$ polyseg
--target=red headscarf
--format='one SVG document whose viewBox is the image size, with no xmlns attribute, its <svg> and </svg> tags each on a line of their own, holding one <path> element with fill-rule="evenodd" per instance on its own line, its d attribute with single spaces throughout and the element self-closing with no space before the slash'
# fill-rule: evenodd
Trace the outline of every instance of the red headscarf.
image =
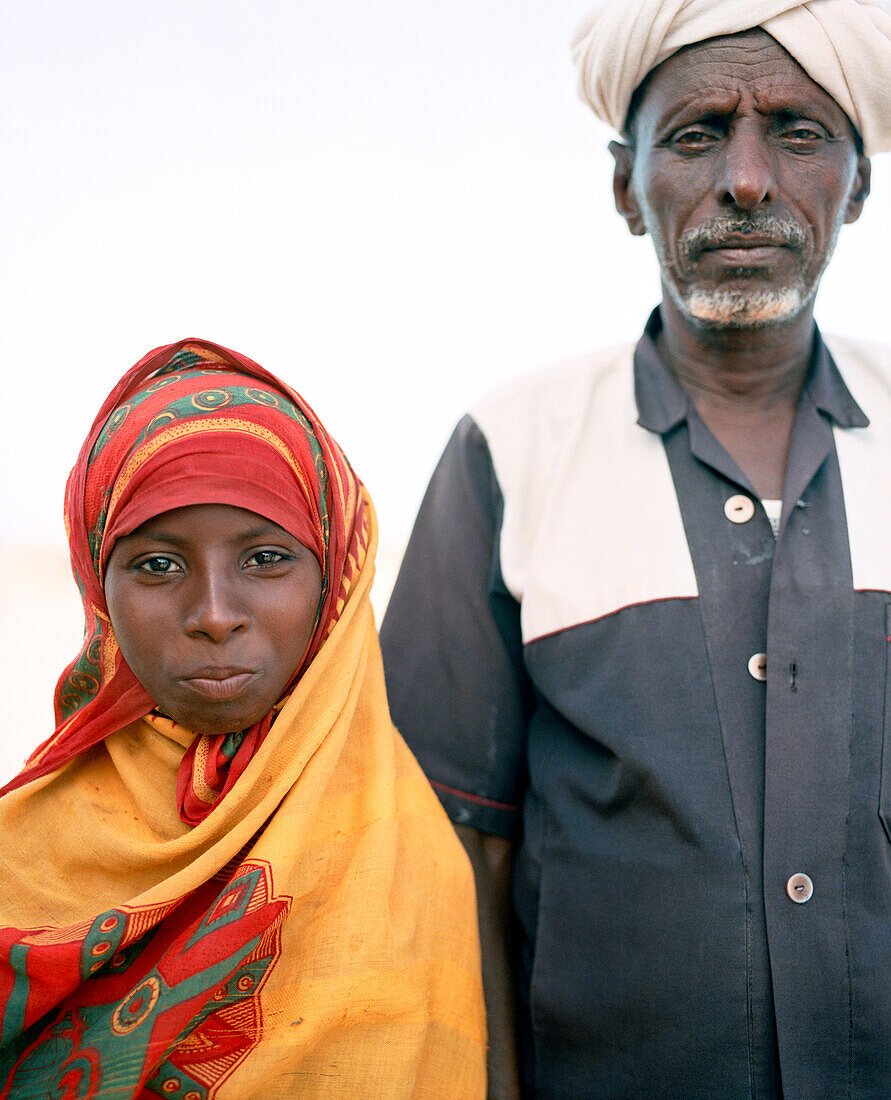
<svg viewBox="0 0 891 1100">
<path fill-rule="evenodd" d="M 207 341 L 190 339 L 153 350 L 128 371 L 103 404 L 67 483 L 65 513 L 73 570 L 82 597 L 86 620 L 83 649 L 61 677 L 55 692 L 56 732 L 31 755 L 22 771 L 0 794 L 53 771 L 132 721 L 150 714 L 155 704 L 120 654 L 109 618 L 103 588 L 104 570 L 115 542 L 158 514 L 181 506 L 210 503 L 228 504 L 260 514 L 287 530 L 315 553 L 322 571 L 322 594 L 315 627 L 306 652 L 285 691 L 287 695 L 336 622 L 366 546 L 367 528 L 359 482 L 341 451 L 300 396 L 249 358 Z M 196 739 L 184 757 L 179 774 L 178 795 L 182 819 L 196 825 L 230 789 L 268 733 L 275 711 L 247 730 Z"/>
</svg>

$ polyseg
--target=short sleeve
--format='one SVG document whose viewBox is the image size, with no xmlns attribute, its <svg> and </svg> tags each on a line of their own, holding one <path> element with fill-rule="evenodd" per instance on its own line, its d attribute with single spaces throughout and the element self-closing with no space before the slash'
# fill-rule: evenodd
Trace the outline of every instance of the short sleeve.
<svg viewBox="0 0 891 1100">
<path fill-rule="evenodd" d="M 484 434 L 469 415 L 459 423 L 440 460 L 422 504 L 380 632 L 392 719 L 419 760 L 453 822 L 509 838 L 513 834 L 526 782 L 526 734 L 530 690 L 523 663 L 518 604 L 504 587 L 497 555 L 503 503 Z"/>
</svg>

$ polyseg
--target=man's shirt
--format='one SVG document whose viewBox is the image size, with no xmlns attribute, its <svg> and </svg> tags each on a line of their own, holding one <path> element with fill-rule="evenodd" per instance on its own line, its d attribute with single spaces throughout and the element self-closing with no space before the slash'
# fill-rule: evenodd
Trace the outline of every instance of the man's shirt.
<svg viewBox="0 0 891 1100">
<path fill-rule="evenodd" d="M 639 345 L 573 361 L 505 387 L 461 422 L 430 484 L 381 633 L 392 713 L 455 822 L 517 839 L 514 879 L 524 1083 L 536 1097 L 887 1097 L 891 1092 L 891 734 L 891 679 L 887 674 L 891 625 L 891 355 L 848 342 L 815 340 L 813 363 L 795 417 L 777 538 L 750 484 L 706 427 L 656 351 L 657 313 Z"/>
</svg>

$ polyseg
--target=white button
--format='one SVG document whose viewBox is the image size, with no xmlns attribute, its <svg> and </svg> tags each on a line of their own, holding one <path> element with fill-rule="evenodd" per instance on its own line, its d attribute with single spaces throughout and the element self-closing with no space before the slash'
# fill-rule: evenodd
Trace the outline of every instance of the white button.
<svg viewBox="0 0 891 1100">
<path fill-rule="evenodd" d="M 756 653 L 751 656 L 748 662 L 748 671 L 753 678 L 759 681 L 766 681 L 767 658 L 765 653 Z"/>
<path fill-rule="evenodd" d="M 812 880 L 807 874 L 798 872 L 792 875 L 788 880 L 786 887 L 786 891 L 791 900 L 799 904 L 805 903 L 812 897 L 814 888 Z"/>
<path fill-rule="evenodd" d="M 748 497 L 744 495 L 734 495 L 725 502 L 724 509 L 725 515 L 727 519 L 736 524 L 742 524 L 751 520 L 755 513 L 755 506 L 752 500 Z"/>
</svg>

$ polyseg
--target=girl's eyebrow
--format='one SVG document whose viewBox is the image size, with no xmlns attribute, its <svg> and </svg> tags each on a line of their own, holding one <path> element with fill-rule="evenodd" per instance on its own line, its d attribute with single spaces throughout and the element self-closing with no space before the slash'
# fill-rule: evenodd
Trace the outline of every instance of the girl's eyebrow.
<svg viewBox="0 0 891 1100">
<path fill-rule="evenodd" d="M 155 529 L 148 529 L 144 530 L 138 530 L 120 538 L 118 541 L 123 542 L 134 541 L 138 539 L 144 539 L 152 541 L 167 543 L 171 545 L 181 547 L 187 544 L 188 540 L 174 534 Z"/>
<path fill-rule="evenodd" d="M 256 527 L 246 531 L 239 532 L 231 538 L 230 542 L 245 542 L 252 541 L 256 539 L 265 539 L 277 537 L 282 533 L 291 538 L 295 538 L 283 529 L 271 524 Z"/>
<path fill-rule="evenodd" d="M 122 537 L 119 541 L 123 541 L 140 538 L 152 541 L 165 543 L 173 546 L 182 548 L 194 541 L 161 529 L 147 528 Z M 270 523 L 246 530 L 237 532 L 227 540 L 232 544 L 251 541 L 255 539 L 276 537 L 284 530 Z"/>
</svg>

